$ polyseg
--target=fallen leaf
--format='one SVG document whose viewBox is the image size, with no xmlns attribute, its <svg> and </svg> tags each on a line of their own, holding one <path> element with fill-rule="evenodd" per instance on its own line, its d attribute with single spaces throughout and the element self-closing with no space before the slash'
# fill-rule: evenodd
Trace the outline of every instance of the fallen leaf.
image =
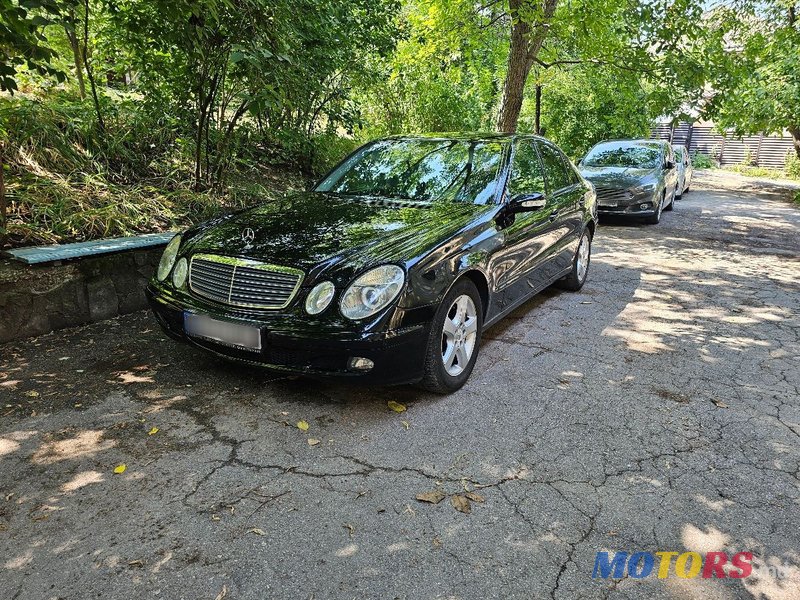
<svg viewBox="0 0 800 600">
<path fill-rule="evenodd" d="M 144 561 L 140 559 L 136 559 L 128 562 L 128 566 L 133 567 L 141 568 L 144 567 Z"/>
<path fill-rule="evenodd" d="M 310 446 L 314 446 L 319 444 L 320 442 L 320 440 L 312 438 L 309 438 L 307 441 Z"/>
<path fill-rule="evenodd" d="M 29 397 L 37 397 L 40 395 L 38 391 L 32 390 L 28 390 L 30 391 L 25 392 L 25 395 Z"/>
<path fill-rule="evenodd" d="M 722 401 L 717 399 L 712 399 L 712 403 L 719 408 L 728 408 L 728 405 Z"/>
<path fill-rule="evenodd" d="M 309 426 L 308 422 L 307 422 L 303 420 L 297 422 L 297 428 L 298 428 L 303 431 L 308 431 L 309 427 Z"/>
<path fill-rule="evenodd" d="M 355 529 L 353 525 L 348 523 L 344 523 L 342 527 L 348 529 L 349 533 L 349 536 L 352 537 L 354 533 Z"/>
<path fill-rule="evenodd" d="M 264 536 L 266 535 L 264 531 L 262 529 L 258 528 L 252 528 L 246 532 L 248 533 L 252 533 L 260 536 Z"/>
<path fill-rule="evenodd" d="M 406 430 L 408 430 L 410 425 L 408 421 L 403 420 L 402 423 Z"/>
<path fill-rule="evenodd" d="M 406 406 L 393 400 L 387 402 L 388 409 L 389 408 L 397 413 L 401 413 L 407 410 Z"/>
<path fill-rule="evenodd" d="M 475 492 L 467 492 L 465 495 L 468 499 L 474 501 L 474 502 L 483 503 L 485 500 L 485 498 L 479 494 Z"/>
<path fill-rule="evenodd" d="M 214 514 L 211 516 L 211 520 L 214 521 L 220 521 L 221 519 L 220 515 Z"/>
<path fill-rule="evenodd" d="M 442 546 L 442 542 L 439 537 L 434 537 L 432 541 L 432 545 L 436 548 L 438 548 Z"/>
<path fill-rule="evenodd" d="M 452 495 L 451 498 L 451 504 L 456 510 L 465 514 L 471 514 L 471 503 L 467 497 L 459 495 Z"/>
<path fill-rule="evenodd" d="M 121 464 L 117 466 L 116 466 L 113 471 L 116 474 L 121 474 L 125 472 L 127 468 L 125 464 Z"/>
<path fill-rule="evenodd" d="M 215 600 L 224 600 L 224 599 L 227 595 L 227 588 L 224 584 L 222 588 L 216 597 Z"/>
<path fill-rule="evenodd" d="M 148 432 L 148 435 L 154 435 L 159 432 L 159 428 L 156 427 L 152 427 Z"/>
<path fill-rule="evenodd" d="M 419 501 L 437 504 L 443 500 L 447 495 L 440 490 L 435 490 L 430 492 L 422 493 L 416 495 L 416 499 Z"/>
</svg>

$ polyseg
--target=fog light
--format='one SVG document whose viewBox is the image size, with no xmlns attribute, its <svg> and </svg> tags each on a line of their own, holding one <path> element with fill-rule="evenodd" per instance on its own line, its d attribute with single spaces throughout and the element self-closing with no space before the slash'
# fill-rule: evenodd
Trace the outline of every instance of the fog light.
<svg viewBox="0 0 800 600">
<path fill-rule="evenodd" d="M 648 203 L 644 203 L 640 204 L 640 210 L 645 210 L 649 208 L 650 204 Z"/>
<path fill-rule="evenodd" d="M 348 365 L 351 370 L 366 371 L 371 370 L 374 366 L 374 362 L 368 358 L 360 357 L 351 357 Z"/>
</svg>

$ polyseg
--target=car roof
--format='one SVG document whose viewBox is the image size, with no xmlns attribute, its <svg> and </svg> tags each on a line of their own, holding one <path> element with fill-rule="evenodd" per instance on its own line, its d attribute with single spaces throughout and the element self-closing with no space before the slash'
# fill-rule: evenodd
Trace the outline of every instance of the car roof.
<svg viewBox="0 0 800 600">
<path fill-rule="evenodd" d="M 666 140 L 652 139 L 611 139 L 607 140 L 602 140 L 594 145 L 597 146 L 604 144 L 616 144 L 622 146 L 633 146 L 637 145 L 648 146 L 668 146 L 668 142 Z"/>
<path fill-rule="evenodd" d="M 516 139 L 539 139 L 547 142 L 554 143 L 544 138 L 533 134 L 515 133 L 479 132 L 434 132 L 432 133 L 426 133 L 404 134 L 389 136 L 382 139 L 403 140 L 415 140 L 424 139 L 433 140 L 486 141 L 496 141 L 505 142 L 512 141 Z"/>
</svg>

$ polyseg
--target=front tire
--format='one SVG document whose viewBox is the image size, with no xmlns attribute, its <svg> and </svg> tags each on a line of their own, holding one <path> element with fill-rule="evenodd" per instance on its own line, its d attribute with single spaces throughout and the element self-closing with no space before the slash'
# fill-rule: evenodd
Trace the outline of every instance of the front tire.
<svg viewBox="0 0 800 600">
<path fill-rule="evenodd" d="M 664 191 L 661 199 L 657 207 L 654 215 L 645 218 L 644 221 L 645 223 L 655 225 L 660 222 L 661 215 L 663 208 L 664 203 L 666 199 L 666 191 Z"/>
<path fill-rule="evenodd" d="M 571 272 L 565 277 L 557 282 L 558 287 L 570 291 L 579 291 L 583 286 L 588 276 L 588 271 L 591 258 L 591 245 L 592 237 L 590 229 L 586 228 L 582 235 L 574 258 Z"/>
<path fill-rule="evenodd" d="M 465 278 L 456 283 L 444 298 L 432 322 L 425 357 L 425 374 L 419 385 L 424 389 L 435 393 L 444 394 L 455 392 L 464 385 L 473 370 L 479 350 L 483 320 L 483 309 L 480 295 L 474 283 Z"/>
</svg>

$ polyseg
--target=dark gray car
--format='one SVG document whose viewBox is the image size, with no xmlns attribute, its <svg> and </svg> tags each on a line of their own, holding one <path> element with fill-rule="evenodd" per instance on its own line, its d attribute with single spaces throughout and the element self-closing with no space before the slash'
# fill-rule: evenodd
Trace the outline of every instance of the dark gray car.
<svg viewBox="0 0 800 600">
<path fill-rule="evenodd" d="M 659 140 L 610 140 L 601 142 L 594 146 L 579 163 L 582 176 L 593 183 L 596 189 L 598 209 L 599 214 L 617 215 L 642 218 L 649 223 L 658 224 L 662 211 L 673 209 L 678 177 L 673 151 L 669 143 Z"/>
</svg>

